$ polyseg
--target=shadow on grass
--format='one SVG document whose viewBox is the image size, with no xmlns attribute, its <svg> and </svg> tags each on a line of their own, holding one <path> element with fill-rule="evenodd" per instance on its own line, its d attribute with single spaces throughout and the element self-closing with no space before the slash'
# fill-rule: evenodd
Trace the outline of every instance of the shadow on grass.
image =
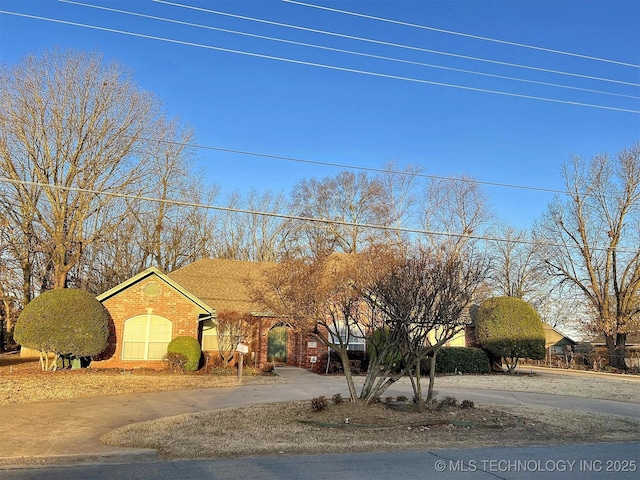
<svg viewBox="0 0 640 480">
<path fill-rule="evenodd" d="M 25 368 L 29 370 L 39 371 L 40 369 L 39 358 L 35 357 L 21 357 L 19 352 L 6 352 L 0 354 L 0 369 L 7 370 L 11 368 L 20 366 L 21 370 Z"/>
</svg>

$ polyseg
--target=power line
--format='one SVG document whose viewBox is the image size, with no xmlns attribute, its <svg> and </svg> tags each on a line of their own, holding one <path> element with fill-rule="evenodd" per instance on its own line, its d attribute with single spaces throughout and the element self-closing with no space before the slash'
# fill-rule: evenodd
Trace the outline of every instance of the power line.
<svg viewBox="0 0 640 480">
<path fill-rule="evenodd" d="M 613 111 L 640 114 L 640 110 L 637 110 L 565 100 L 487 89 L 427 80 L 355 69 L 305 61 L 226 48 L 179 40 L 104 27 L 22 13 L 0 10 L 0 13 L 17 16 L 103 31 L 136 37 L 201 48 L 258 58 L 314 67 L 376 77 L 458 89 L 462 90 L 500 95 L 511 97 L 542 101 L 553 103 L 587 107 Z"/>
<path fill-rule="evenodd" d="M 399 48 L 452 57 L 512 67 L 570 76 L 594 80 L 614 83 L 638 87 L 640 84 L 636 83 L 617 80 L 543 68 L 494 60 L 478 57 L 457 54 L 407 45 L 344 34 L 294 25 L 235 14 L 177 3 L 165 0 L 152 0 L 153 2 L 229 17 L 293 29 L 326 35 Z"/>
<path fill-rule="evenodd" d="M 306 164 L 368 172 L 425 178 L 433 180 L 442 180 L 496 187 L 568 195 L 572 194 L 566 190 L 554 189 L 550 188 L 481 180 L 465 177 L 456 177 L 398 170 L 383 168 L 367 167 L 341 163 L 316 160 L 251 151 L 212 146 L 199 143 L 190 143 L 156 138 L 142 137 L 135 137 L 142 141 L 154 142 L 178 147 L 182 147 L 248 156 Z M 133 136 L 118 132 L 114 136 L 133 138 Z M 28 123 L 25 119 L 22 123 Z M 42 124 L 48 126 L 52 124 Z"/>
<path fill-rule="evenodd" d="M 411 176 L 422 178 L 428 178 L 434 180 L 444 180 L 461 182 L 496 187 L 518 189 L 548 193 L 568 194 L 567 190 L 561 190 L 548 188 L 504 183 L 478 180 L 469 178 L 463 178 L 417 173 L 412 173 L 399 170 L 357 166 L 332 162 L 297 158 L 293 157 L 239 150 L 193 143 L 186 143 L 163 140 L 153 140 L 166 144 L 213 151 L 264 158 L 280 160 L 291 162 L 348 169 L 353 170 L 392 174 L 396 175 Z"/>
<path fill-rule="evenodd" d="M 497 43 L 512 46 L 536 50 L 550 53 L 603 62 L 636 68 L 640 68 L 640 65 L 604 58 L 570 52 L 527 44 L 509 41 L 449 30 L 386 18 L 333 8 L 291 0 L 283 0 L 284 2 L 343 14 L 353 16 L 389 23 L 458 36 L 484 41 Z"/>
<path fill-rule="evenodd" d="M 211 210 L 261 216 L 314 223 L 318 223 L 387 231 L 398 233 L 404 233 L 439 236 L 443 237 L 496 242 L 506 242 L 530 245 L 567 248 L 581 248 L 577 246 L 531 240 L 509 239 L 479 235 L 435 231 L 403 227 L 397 227 L 384 225 L 356 223 L 344 221 L 262 211 L 212 205 L 195 202 L 150 197 L 139 195 L 104 191 L 77 187 L 65 186 L 46 183 L 12 179 L 5 177 L 0 177 L 0 182 L 29 186 L 33 186 L 96 195 L 104 195 L 124 199 L 145 201 L 173 205 L 181 207 L 201 208 Z M 634 250 L 618 249 L 617 251 L 623 253 L 638 253 Z M 593 248 L 594 251 L 607 251 L 607 248 Z"/>
<path fill-rule="evenodd" d="M 347 54 L 419 66 L 475 75 L 533 84 L 613 96 L 636 99 L 640 99 L 639 96 L 630 95 L 598 90 L 540 81 L 463 69 L 391 57 L 331 47 L 310 43 L 290 40 L 217 27 L 200 24 L 119 9 L 83 3 L 71 0 L 57 0 L 60 2 L 133 16 L 198 28 L 265 40 Z"/>
</svg>

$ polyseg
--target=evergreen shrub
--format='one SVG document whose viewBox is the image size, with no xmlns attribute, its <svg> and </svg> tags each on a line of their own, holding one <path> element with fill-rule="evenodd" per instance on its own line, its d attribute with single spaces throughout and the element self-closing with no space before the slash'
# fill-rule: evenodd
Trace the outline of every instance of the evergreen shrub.
<svg viewBox="0 0 640 480">
<path fill-rule="evenodd" d="M 189 336 L 180 336 L 172 339 L 167 348 L 167 355 L 177 353 L 185 356 L 187 360 L 184 366 L 184 371 L 196 371 L 199 367 L 202 354 L 201 347 L 197 339 Z"/>
<path fill-rule="evenodd" d="M 58 357 L 80 358 L 98 355 L 107 347 L 109 334 L 109 315 L 103 305 L 90 293 L 79 289 L 56 289 L 43 293 L 31 301 L 22 311 L 15 326 L 14 337 L 17 343 L 25 347 L 35 349 L 41 352 L 53 352 Z"/>
<path fill-rule="evenodd" d="M 436 361 L 436 372 L 441 373 L 485 374 L 490 372 L 490 365 L 488 356 L 486 352 L 480 348 L 458 347 L 444 347 L 437 352 Z"/>
<path fill-rule="evenodd" d="M 484 301 L 477 310 L 476 332 L 478 341 L 482 347 L 494 356 L 505 359 L 510 372 L 514 371 L 519 359 L 526 358 L 537 360 L 545 359 L 545 336 L 542 322 L 536 310 L 529 304 L 521 299 L 509 297 L 495 297 Z"/>
</svg>

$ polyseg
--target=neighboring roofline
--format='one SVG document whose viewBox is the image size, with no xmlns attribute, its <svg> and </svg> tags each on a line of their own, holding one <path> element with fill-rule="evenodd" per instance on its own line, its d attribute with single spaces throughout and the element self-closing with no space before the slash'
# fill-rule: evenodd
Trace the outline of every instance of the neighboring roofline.
<svg viewBox="0 0 640 480">
<path fill-rule="evenodd" d="M 211 316 L 215 315 L 215 309 L 211 307 L 206 303 L 191 293 L 156 267 L 150 267 L 145 270 L 137 274 L 96 297 L 98 301 L 102 302 L 143 279 L 151 275 L 155 275 L 201 308 L 203 311 Z"/>
<path fill-rule="evenodd" d="M 543 322 L 544 324 L 556 333 L 562 337 L 566 339 L 572 343 L 576 345 L 579 343 L 556 329 L 556 328 L 545 322 Z"/>
</svg>

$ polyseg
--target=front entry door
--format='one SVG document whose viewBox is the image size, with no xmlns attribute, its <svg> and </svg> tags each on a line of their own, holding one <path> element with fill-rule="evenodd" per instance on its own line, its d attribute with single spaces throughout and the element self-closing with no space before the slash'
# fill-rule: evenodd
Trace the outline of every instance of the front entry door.
<svg viewBox="0 0 640 480">
<path fill-rule="evenodd" d="M 267 362 L 286 363 L 287 359 L 287 350 L 288 328 L 286 327 L 282 326 L 280 327 L 276 327 L 270 330 L 268 337 Z"/>
</svg>

